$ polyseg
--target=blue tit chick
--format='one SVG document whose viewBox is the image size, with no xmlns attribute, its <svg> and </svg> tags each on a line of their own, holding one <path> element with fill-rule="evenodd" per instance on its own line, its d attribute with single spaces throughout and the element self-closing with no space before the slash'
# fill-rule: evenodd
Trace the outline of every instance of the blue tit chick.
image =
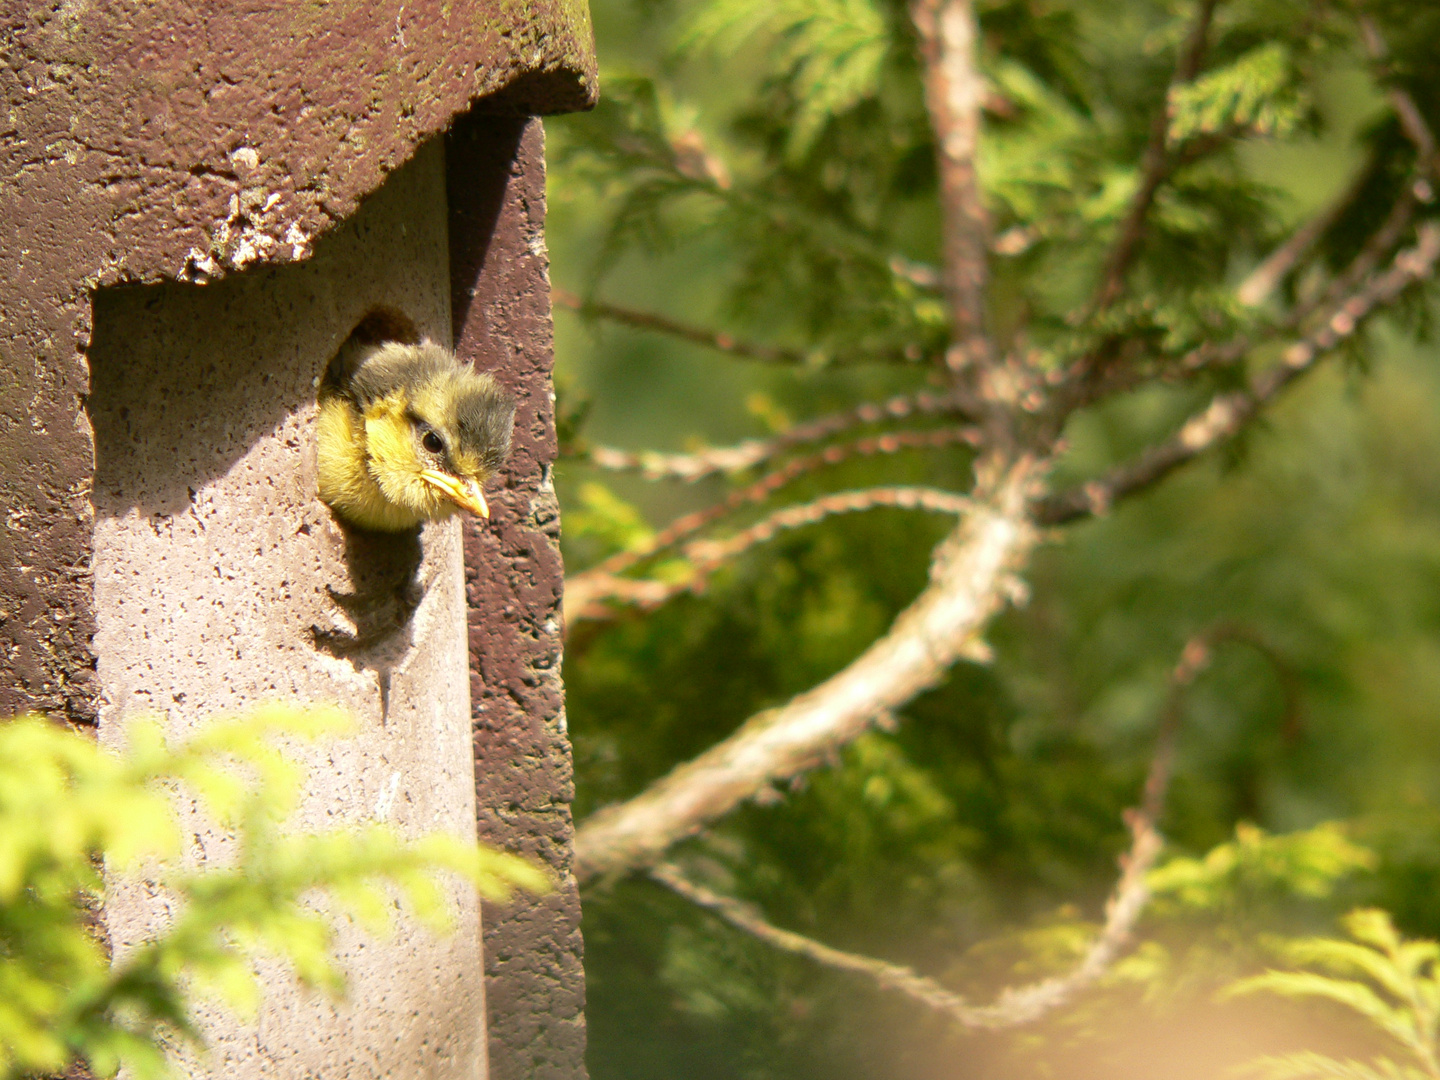
<svg viewBox="0 0 1440 1080">
<path fill-rule="evenodd" d="M 429 341 L 413 344 L 387 341 L 348 343 L 329 370 L 319 390 L 318 455 L 319 495 L 344 522 L 366 531 L 406 532 L 426 521 L 445 519 L 459 510 L 490 517 L 482 486 L 504 463 L 509 454 L 516 402 L 490 375 L 472 371 L 446 349 Z"/>
</svg>

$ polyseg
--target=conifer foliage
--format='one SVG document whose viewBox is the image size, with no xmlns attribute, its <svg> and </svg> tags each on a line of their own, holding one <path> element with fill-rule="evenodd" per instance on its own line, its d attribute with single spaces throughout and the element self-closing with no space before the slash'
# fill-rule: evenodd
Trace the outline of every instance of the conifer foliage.
<svg viewBox="0 0 1440 1080">
<path fill-rule="evenodd" d="M 1284 593 L 1276 567 L 1215 524 L 1228 498 L 1244 499 L 1295 544 L 1315 530 L 1327 496 L 1317 487 L 1287 490 L 1285 504 L 1233 492 L 1268 424 L 1337 371 L 1367 371 L 1380 342 L 1425 343 L 1440 251 L 1438 8 L 1419 0 L 596 0 L 604 89 L 596 113 L 552 125 L 552 201 L 562 345 L 582 356 L 560 407 L 566 513 L 568 677 L 580 789 L 576 871 L 586 892 L 597 1075 L 608 1075 L 609 1031 L 636 1030 L 656 984 L 674 993 L 653 1061 L 626 1041 L 627 1076 L 699 1055 L 720 1075 L 949 1075 L 932 1060 L 905 1063 L 845 1019 L 878 999 L 916 1044 L 943 1046 L 959 1030 L 1097 1024 L 1096 1000 L 1183 983 L 1157 919 L 1195 920 L 1151 899 L 1167 837 L 1207 851 L 1268 812 L 1256 790 L 1293 767 L 1312 712 L 1339 713 L 1339 656 L 1360 631 Z M 1266 733 L 1232 752 L 1248 773 L 1175 775 L 1190 729 L 1238 712 L 1263 716 Z M 1362 805 L 1312 763 L 1312 791 L 1264 824 L 1290 829 L 1352 814 Z M 1273 929 L 1305 917 L 1304 870 L 1275 864 Z M 1236 953 L 1205 968 L 1213 986 L 1238 973 L 1243 949 Z M 1056 934 L 1026 937 L 1037 918 Z"/>
<path fill-rule="evenodd" d="M 408 841 L 382 825 L 305 835 L 286 825 L 299 800 L 302 770 L 280 745 L 285 740 L 341 735 L 350 725 L 336 710 L 266 707 L 241 718 L 217 719 L 184 744 L 168 743 L 155 720 L 132 719 L 122 754 L 103 749 L 92 738 L 30 715 L 0 723 L 0 1077 L 7 1079 L 84 1069 L 94 1076 L 113 1076 L 122 1067 L 139 1080 L 179 1075 L 168 1049 L 179 1043 L 204 1051 L 192 1011 L 198 998 L 209 998 L 243 1015 L 255 1015 L 261 994 L 253 964 L 259 956 L 283 960 L 303 985 L 338 995 L 345 983 L 332 952 L 335 918 L 357 919 L 370 933 L 386 933 L 403 896 L 408 912 L 439 933 L 455 930 L 446 877 L 466 879 L 490 899 L 505 899 L 516 887 L 545 891 L 547 876 L 526 861 L 439 833 Z M 114 956 L 99 912 L 108 882 L 142 879 L 169 900 L 173 917 L 151 937 Z M 190 799 L 233 838 L 232 857 L 222 866 L 188 867 L 175 799 Z"/>
</svg>

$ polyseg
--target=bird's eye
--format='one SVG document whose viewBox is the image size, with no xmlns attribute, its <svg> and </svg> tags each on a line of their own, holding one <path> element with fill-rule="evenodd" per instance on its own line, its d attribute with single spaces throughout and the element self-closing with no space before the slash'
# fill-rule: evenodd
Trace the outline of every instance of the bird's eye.
<svg viewBox="0 0 1440 1080">
<path fill-rule="evenodd" d="M 426 431 L 422 438 L 422 444 L 427 451 L 438 454 L 444 450 L 444 441 L 433 431 Z"/>
</svg>

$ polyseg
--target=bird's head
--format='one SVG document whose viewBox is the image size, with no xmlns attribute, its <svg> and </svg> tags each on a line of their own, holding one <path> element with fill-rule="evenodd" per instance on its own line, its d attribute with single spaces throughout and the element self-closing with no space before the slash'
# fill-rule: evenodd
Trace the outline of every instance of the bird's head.
<svg viewBox="0 0 1440 1080">
<path fill-rule="evenodd" d="M 423 520 L 441 519 L 460 509 L 485 517 L 490 516 L 481 486 L 503 464 L 509 452 L 515 407 L 514 401 L 489 374 L 477 373 L 460 364 L 448 350 L 429 342 L 413 345 L 390 342 L 380 345 L 364 357 L 349 377 L 348 393 L 364 420 L 366 468 L 385 500 Z"/>
</svg>

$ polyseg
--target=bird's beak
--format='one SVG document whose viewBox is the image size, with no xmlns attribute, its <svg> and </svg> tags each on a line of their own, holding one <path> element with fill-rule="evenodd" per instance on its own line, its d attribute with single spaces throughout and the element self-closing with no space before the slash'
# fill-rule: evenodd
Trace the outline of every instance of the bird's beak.
<svg viewBox="0 0 1440 1080">
<path fill-rule="evenodd" d="M 479 484 L 474 481 L 463 482 L 455 477 L 435 470 L 426 469 L 419 474 L 422 480 L 440 491 L 461 508 L 471 513 L 487 519 L 491 516 Z"/>
</svg>

